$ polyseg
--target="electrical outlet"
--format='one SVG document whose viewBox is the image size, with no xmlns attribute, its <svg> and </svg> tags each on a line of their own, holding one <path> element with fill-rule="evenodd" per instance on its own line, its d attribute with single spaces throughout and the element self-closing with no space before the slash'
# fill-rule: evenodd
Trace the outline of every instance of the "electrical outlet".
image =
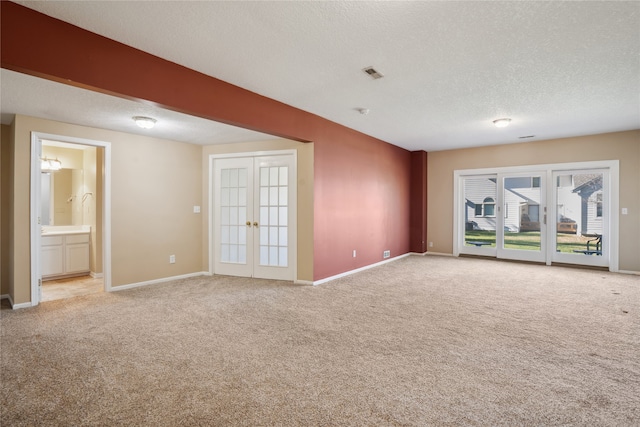
<svg viewBox="0 0 640 427">
<path fill-rule="evenodd" d="M 169 259 L 169 263 L 172 264 L 174 264 L 176 261 L 175 255 L 170 255 Z"/>
<path fill-rule="evenodd" d="M 433 242 L 429 242 L 429 247 L 433 247 Z"/>
<path fill-rule="evenodd" d="M 390 256 L 390 250 L 385 250 L 383 253 L 383 258 L 389 258 Z"/>
<path fill-rule="evenodd" d="M 195 205 L 194 207 L 193 205 L 193 213 L 200 213 L 201 211 L 201 210 L 200 206 Z"/>
<path fill-rule="evenodd" d="M 355 258 L 356 256 L 356 251 L 354 248 L 352 256 Z"/>
<path fill-rule="evenodd" d="M 628 213 L 628 209 L 623 207 L 622 209 L 621 207 L 621 214 L 623 215 L 627 215 Z"/>
</svg>

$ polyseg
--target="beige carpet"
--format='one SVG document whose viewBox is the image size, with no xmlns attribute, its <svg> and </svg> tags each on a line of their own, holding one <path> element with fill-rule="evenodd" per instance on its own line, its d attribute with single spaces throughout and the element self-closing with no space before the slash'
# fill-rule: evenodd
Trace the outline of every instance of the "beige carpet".
<svg viewBox="0 0 640 427">
<path fill-rule="evenodd" d="M 407 258 L 317 287 L 228 277 L 198 278 L 114 293 L 104 293 L 45 303 L 33 309 L 1 311 L 1 422 L 3 426 L 67 425 L 240 426 L 371 426 L 545 425 L 624 426 L 640 425 L 640 277 L 596 271 L 433 256 Z"/>
</svg>

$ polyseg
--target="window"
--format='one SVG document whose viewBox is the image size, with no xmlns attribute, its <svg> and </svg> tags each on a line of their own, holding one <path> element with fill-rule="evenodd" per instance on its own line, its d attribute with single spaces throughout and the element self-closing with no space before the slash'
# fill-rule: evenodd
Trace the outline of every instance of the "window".
<svg viewBox="0 0 640 427">
<path fill-rule="evenodd" d="M 482 216 L 483 209 L 483 205 L 481 204 L 475 204 L 475 216 L 478 217 Z"/>
<path fill-rule="evenodd" d="M 532 188 L 540 188 L 540 182 L 541 178 L 539 177 L 532 177 Z"/>
<path fill-rule="evenodd" d="M 597 193 L 596 196 L 596 217 L 601 218 L 603 215 L 603 194 L 601 193 Z"/>
<path fill-rule="evenodd" d="M 483 207 L 484 215 L 482 216 L 489 217 L 495 217 L 495 201 L 492 197 L 488 197 L 484 199 L 483 203 Z"/>
</svg>

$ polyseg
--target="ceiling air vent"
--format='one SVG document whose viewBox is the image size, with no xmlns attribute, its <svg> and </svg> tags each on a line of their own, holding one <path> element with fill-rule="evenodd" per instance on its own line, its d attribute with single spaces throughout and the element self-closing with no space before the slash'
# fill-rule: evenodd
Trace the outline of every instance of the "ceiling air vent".
<svg viewBox="0 0 640 427">
<path fill-rule="evenodd" d="M 385 76 L 379 72 L 372 67 L 366 67 L 368 68 L 364 68 L 363 71 L 374 79 L 379 79 Z"/>
</svg>

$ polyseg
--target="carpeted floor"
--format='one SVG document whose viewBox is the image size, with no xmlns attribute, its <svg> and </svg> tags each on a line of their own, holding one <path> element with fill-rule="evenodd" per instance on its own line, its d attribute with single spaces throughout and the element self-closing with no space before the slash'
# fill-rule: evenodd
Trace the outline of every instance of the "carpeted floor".
<svg viewBox="0 0 640 427">
<path fill-rule="evenodd" d="M 62 425 L 245 426 L 515 426 L 627 426 L 640 425 L 640 277 L 589 270 L 435 256 L 406 258 L 317 287 L 229 277 L 202 277 L 114 293 L 104 293 L 45 303 L 36 308 L 1 312 L 1 425 L 6 426 Z"/>
</svg>

